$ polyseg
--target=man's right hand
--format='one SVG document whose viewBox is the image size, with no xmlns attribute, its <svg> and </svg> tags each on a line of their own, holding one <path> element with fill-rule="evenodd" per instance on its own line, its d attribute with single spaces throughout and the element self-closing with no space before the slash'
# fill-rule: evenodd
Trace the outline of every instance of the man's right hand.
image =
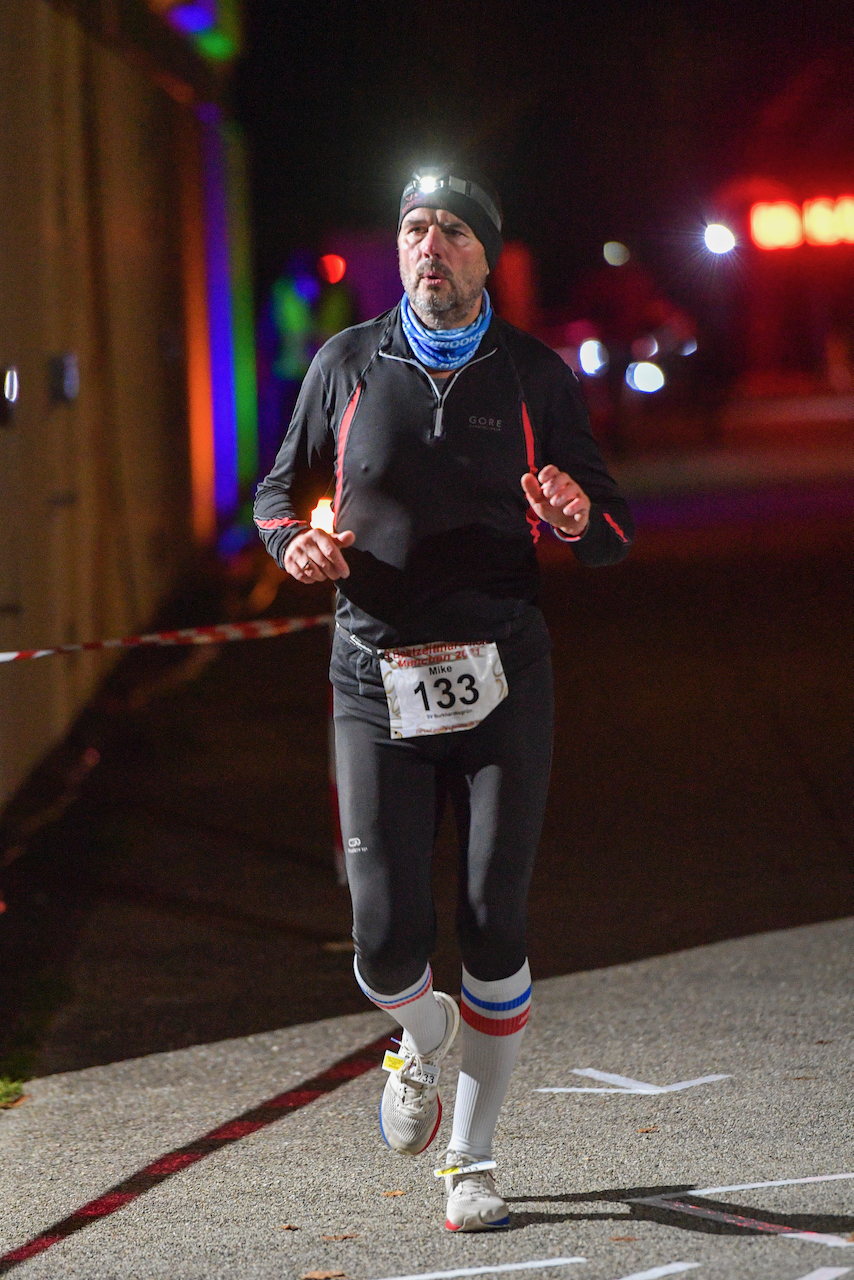
<svg viewBox="0 0 854 1280">
<path fill-rule="evenodd" d="M 350 571 L 340 549 L 348 547 L 356 540 L 353 531 L 345 531 L 339 534 L 331 534 L 319 529 L 311 528 L 297 535 L 287 546 L 283 564 L 286 571 L 298 581 L 305 584 L 337 579 L 349 576 Z"/>
</svg>

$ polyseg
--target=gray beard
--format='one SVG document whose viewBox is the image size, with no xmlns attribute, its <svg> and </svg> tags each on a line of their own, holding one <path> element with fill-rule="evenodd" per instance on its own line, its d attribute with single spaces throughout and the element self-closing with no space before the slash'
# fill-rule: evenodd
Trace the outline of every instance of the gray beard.
<svg viewBox="0 0 854 1280">
<path fill-rule="evenodd" d="M 429 294 L 426 299 L 415 294 L 420 280 L 416 279 L 405 283 L 405 290 L 413 311 L 427 328 L 448 329 L 459 327 L 481 296 L 484 288 L 480 285 L 463 294 L 453 285 L 445 297 Z"/>
</svg>

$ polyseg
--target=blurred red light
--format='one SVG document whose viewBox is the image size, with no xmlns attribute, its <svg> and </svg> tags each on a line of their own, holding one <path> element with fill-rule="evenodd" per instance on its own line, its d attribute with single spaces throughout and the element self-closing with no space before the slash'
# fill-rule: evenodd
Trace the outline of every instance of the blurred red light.
<svg viewBox="0 0 854 1280">
<path fill-rule="evenodd" d="M 753 205 L 750 211 L 750 233 L 754 244 L 761 248 L 768 249 L 797 247 L 804 239 L 800 208 L 789 200 L 769 203 L 762 202 Z"/>
<path fill-rule="evenodd" d="M 841 240 L 848 243 L 854 243 L 854 196 L 845 195 L 837 198 L 835 211 L 838 232 Z"/>
<path fill-rule="evenodd" d="M 839 243 L 841 237 L 838 230 L 834 200 L 829 198 L 818 198 L 804 202 L 803 210 L 803 225 L 806 241 L 811 244 L 828 245 Z"/>
<path fill-rule="evenodd" d="M 332 284 L 336 284 L 342 280 L 346 271 L 346 261 L 343 257 L 333 254 L 327 254 L 320 258 L 318 264 L 318 270 L 323 279 Z"/>
<path fill-rule="evenodd" d="M 805 201 L 801 209 L 789 200 L 754 204 L 750 211 L 750 233 L 754 244 L 763 249 L 791 248 L 804 244 L 823 246 L 845 243 L 854 244 L 854 195 L 843 195 L 837 198 L 820 197 Z"/>
</svg>

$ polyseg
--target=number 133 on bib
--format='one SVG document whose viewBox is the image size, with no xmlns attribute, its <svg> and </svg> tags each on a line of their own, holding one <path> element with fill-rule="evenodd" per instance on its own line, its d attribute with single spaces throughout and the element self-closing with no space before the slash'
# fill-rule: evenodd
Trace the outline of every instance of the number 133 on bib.
<svg viewBox="0 0 854 1280">
<path fill-rule="evenodd" d="M 391 738 L 402 738 L 470 729 L 482 721 L 507 695 L 508 687 L 496 643 L 449 644 L 435 643 L 384 651 L 381 657 L 383 681 L 389 708 Z"/>
</svg>

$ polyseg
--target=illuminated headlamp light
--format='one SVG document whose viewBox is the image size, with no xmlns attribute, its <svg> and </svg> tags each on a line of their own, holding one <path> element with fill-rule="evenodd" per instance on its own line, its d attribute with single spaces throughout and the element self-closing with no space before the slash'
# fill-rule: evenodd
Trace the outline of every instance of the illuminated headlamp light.
<svg viewBox="0 0 854 1280">
<path fill-rule="evenodd" d="M 484 189 L 474 182 L 459 179 L 450 175 L 424 174 L 414 173 L 412 179 L 403 192 L 402 207 L 405 207 L 407 201 L 410 196 L 417 193 L 432 196 L 444 189 L 469 198 L 479 205 L 497 231 L 501 232 L 502 222 L 501 215 L 495 203 Z"/>
</svg>

